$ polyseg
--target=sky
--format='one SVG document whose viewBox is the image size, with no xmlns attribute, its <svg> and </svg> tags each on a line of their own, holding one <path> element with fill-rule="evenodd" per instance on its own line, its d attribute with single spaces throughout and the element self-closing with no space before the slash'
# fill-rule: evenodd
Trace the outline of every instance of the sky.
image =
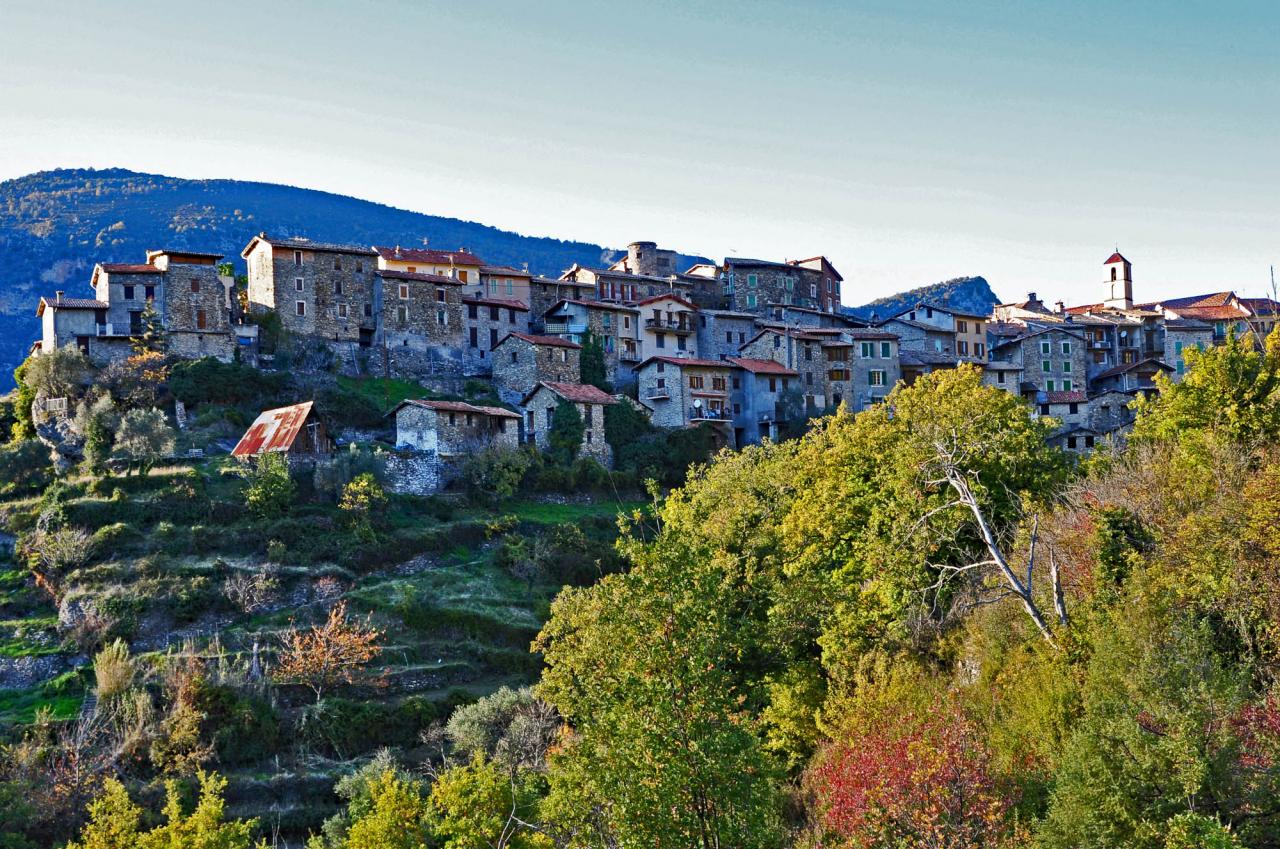
<svg viewBox="0 0 1280 849">
<path fill-rule="evenodd" d="M 1139 300 L 1226 289 L 1257 296 L 1269 291 L 1269 265 L 1280 264 L 1280 4 L 1273 2 L 825 2 L 453 2 L 80 2 L 0 0 L 0 180 L 56 167 L 121 167 L 173 176 L 257 180 L 316 188 L 517 231 L 619 246 L 643 238 L 687 253 L 784 259 L 826 254 L 845 277 L 844 300 L 851 304 L 954 276 L 984 275 L 1005 301 L 1036 291 L 1045 301 L 1092 302 L 1102 298 L 1103 262 L 1117 246 L 1132 262 Z"/>
</svg>

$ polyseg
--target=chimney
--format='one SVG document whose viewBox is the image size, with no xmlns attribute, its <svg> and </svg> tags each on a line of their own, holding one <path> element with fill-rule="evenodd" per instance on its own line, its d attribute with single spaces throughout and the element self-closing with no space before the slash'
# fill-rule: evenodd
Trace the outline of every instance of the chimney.
<svg viewBox="0 0 1280 849">
<path fill-rule="evenodd" d="M 397 244 L 395 248 L 394 254 L 396 259 L 401 259 L 401 247 Z"/>
<path fill-rule="evenodd" d="M 57 290 L 55 293 L 55 303 L 61 303 L 64 294 L 64 290 Z"/>
<path fill-rule="evenodd" d="M 1065 312 L 1065 305 L 1062 300 L 1058 300 L 1055 304 L 1055 312 L 1060 314 Z"/>
<path fill-rule="evenodd" d="M 1036 292 L 1029 292 L 1028 295 L 1027 300 L 1033 302 L 1038 300 Z"/>
</svg>

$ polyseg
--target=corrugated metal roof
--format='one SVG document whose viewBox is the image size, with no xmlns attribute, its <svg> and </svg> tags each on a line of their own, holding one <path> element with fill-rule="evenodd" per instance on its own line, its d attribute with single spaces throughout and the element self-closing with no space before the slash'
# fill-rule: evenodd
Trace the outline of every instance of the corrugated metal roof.
<svg viewBox="0 0 1280 849">
<path fill-rule="evenodd" d="M 254 456 L 269 452 L 289 452 L 312 411 L 313 403 L 309 401 L 291 406 L 264 411 L 251 425 L 234 449 L 232 455 L 238 457 Z"/>
</svg>

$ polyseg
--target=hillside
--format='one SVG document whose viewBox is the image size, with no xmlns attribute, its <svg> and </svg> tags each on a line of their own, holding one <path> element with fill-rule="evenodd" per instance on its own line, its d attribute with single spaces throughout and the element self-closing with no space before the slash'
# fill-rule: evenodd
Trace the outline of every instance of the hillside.
<svg viewBox="0 0 1280 849">
<path fill-rule="evenodd" d="M 984 277 L 974 276 L 956 278 L 924 286 L 873 301 L 860 307 L 853 308 L 849 311 L 863 318 L 870 318 L 873 312 L 878 319 L 884 319 L 923 301 L 938 304 L 945 303 L 956 309 L 979 315 L 989 315 L 992 307 L 1000 301 Z"/>
<path fill-rule="evenodd" d="M 528 265 L 536 273 L 553 276 L 575 262 L 598 266 L 620 255 L 617 250 L 582 242 L 521 235 L 474 222 L 413 212 L 341 195 L 289 186 L 233 180 L 190 180 L 123 170 L 59 169 L 0 183 L 0 253 L 5 260 L 0 271 L 0 392 L 12 385 L 10 375 L 39 331 L 34 311 L 37 298 L 63 288 L 71 295 L 84 296 L 94 262 L 140 262 L 146 250 L 161 247 L 219 251 L 238 261 L 239 252 L 254 234 L 301 235 L 324 241 L 421 245 L 426 238 L 432 246 L 465 247 L 494 264 Z M 705 259 L 688 255 L 689 263 Z"/>
</svg>

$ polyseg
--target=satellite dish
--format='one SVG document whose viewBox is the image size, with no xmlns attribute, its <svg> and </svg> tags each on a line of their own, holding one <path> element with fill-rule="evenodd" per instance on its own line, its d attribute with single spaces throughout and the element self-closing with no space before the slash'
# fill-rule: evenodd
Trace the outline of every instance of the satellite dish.
<svg viewBox="0 0 1280 849">
<path fill-rule="evenodd" d="M 702 404 L 702 400 L 697 398 L 694 402 L 694 407 L 697 408 L 701 408 Z"/>
</svg>

